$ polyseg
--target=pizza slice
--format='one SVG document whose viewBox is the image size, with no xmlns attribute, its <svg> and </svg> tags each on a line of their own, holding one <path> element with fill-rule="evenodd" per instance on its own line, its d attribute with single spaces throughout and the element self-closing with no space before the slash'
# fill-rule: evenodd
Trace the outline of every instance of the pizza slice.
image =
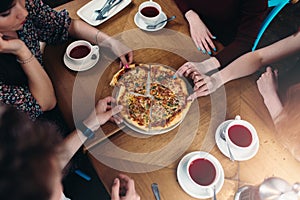
<svg viewBox="0 0 300 200">
<path fill-rule="evenodd" d="M 110 83 L 111 86 L 116 86 L 121 87 L 119 86 L 124 86 L 128 92 L 132 92 L 142 94 L 144 95 L 146 92 L 147 81 L 149 69 L 148 65 L 143 64 L 137 65 L 133 64 L 126 68 L 124 67 L 117 72 L 112 79 Z"/>
<path fill-rule="evenodd" d="M 148 97 L 140 94 L 129 92 L 126 90 L 124 86 L 121 86 L 119 92 L 117 99 L 117 104 L 123 105 L 124 109 L 121 111 L 121 115 L 126 122 L 145 131 L 149 130 L 150 117 L 151 101 L 151 97 Z"/>
</svg>

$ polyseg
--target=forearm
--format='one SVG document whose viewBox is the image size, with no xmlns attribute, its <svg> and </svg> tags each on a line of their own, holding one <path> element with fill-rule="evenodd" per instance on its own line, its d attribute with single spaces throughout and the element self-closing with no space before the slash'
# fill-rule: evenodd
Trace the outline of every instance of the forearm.
<svg viewBox="0 0 300 200">
<path fill-rule="evenodd" d="M 259 53 L 257 52 L 251 52 L 242 56 L 235 60 L 231 63 L 225 68 L 218 72 L 223 84 L 224 84 L 232 80 L 234 80 L 251 74 L 258 70 L 263 64 L 263 60 Z"/>
<path fill-rule="evenodd" d="M 257 50 L 253 52 L 250 52 L 238 58 L 231 63 L 225 68 L 220 71 L 219 73 L 223 83 L 224 84 L 229 81 L 252 74 L 260 68 L 267 65 L 275 62 L 287 56 L 300 50 L 300 32 L 292 35 L 273 44 Z"/>
<path fill-rule="evenodd" d="M 71 26 L 70 24 L 69 31 L 70 35 L 75 38 L 79 39 L 83 39 L 88 41 L 94 44 L 100 45 L 102 42 L 110 38 L 109 36 L 95 28 L 89 25 L 81 20 L 72 19 Z"/>
<path fill-rule="evenodd" d="M 67 165 L 67 164 L 78 150 L 84 143 L 88 138 L 83 134 L 81 130 L 77 129 L 74 130 L 74 131 L 67 136 L 64 140 L 64 144 L 66 151 L 66 152 L 61 162 L 61 166 L 64 167 Z M 100 125 L 97 123 L 99 123 L 97 119 L 96 119 L 93 114 L 92 117 L 90 115 L 87 120 L 86 118 L 83 122 L 84 125 L 94 132 L 98 129 Z"/>
<path fill-rule="evenodd" d="M 23 70 L 26 75 L 28 79 L 28 86 L 30 91 L 40 106 L 42 111 L 44 111 L 51 110 L 56 104 L 56 99 L 54 89 L 51 81 L 47 74 L 36 58 L 34 56 L 28 48 L 24 48 L 24 50 L 20 50 L 17 54 L 17 57 Z"/>
<path fill-rule="evenodd" d="M 61 159 L 61 166 L 64 167 L 67 165 L 67 164 L 78 150 L 87 139 L 87 137 L 83 135 L 81 131 L 77 129 L 76 129 L 67 136 L 64 140 L 64 144 L 66 151 L 65 150 L 65 155 L 63 155 L 63 159 Z"/>
</svg>

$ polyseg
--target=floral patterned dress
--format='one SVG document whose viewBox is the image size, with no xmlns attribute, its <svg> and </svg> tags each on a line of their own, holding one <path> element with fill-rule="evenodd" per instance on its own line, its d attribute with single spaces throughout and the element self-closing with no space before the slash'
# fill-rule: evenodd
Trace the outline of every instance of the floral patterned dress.
<svg viewBox="0 0 300 200">
<path fill-rule="evenodd" d="M 65 10 L 58 12 L 54 10 L 40 0 L 26 0 L 26 8 L 28 12 L 28 16 L 22 29 L 17 32 L 20 39 L 25 43 L 41 64 L 43 64 L 42 57 L 39 41 L 45 42 L 48 44 L 55 44 L 67 41 L 68 37 L 68 30 L 71 20 L 67 11 Z M 11 54 L 0 54 L 0 102 L 12 105 L 18 109 L 25 112 L 33 119 L 35 119 L 43 113 L 40 106 L 31 93 L 28 86 L 28 81 L 26 76 L 18 62 L 16 60 L 16 56 Z"/>
</svg>

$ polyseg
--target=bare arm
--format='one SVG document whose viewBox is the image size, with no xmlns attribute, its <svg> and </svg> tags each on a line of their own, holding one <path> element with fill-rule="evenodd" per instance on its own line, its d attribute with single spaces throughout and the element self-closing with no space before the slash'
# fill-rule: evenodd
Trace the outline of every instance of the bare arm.
<svg viewBox="0 0 300 200">
<path fill-rule="evenodd" d="M 94 131 L 98 130 L 101 125 L 105 123 L 110 119 L 112 118 L 112 116 L 116 114 L 122 110 L 122 106 L 117 106 L 111 109 L 110 105 L 109 107 L 110 102 L 114 102 L 115 100 L 111 97 L 106 97 L 106 98 L 99 100 L 93 112 L 92 111 L 88 118 L 83 121 L 83 122 L 87 127 L 93 131 Z M 76 129 L 65 138 L 64 143 L 66 150 L 66 154 L 64 155 L 64 159 L 62 159 L 61 165 L 62 167 L 66 166 L 66 165 L 81 146 L 87 139 L 87 138 L 80 130 Z M 120 123 L 122 119 L 114 118 L 113 118 L 115 122 Z"/>
<path fill-rule="evenodd" d="M 87 40 L 92 43 L 95 44 L 110 48 L 114 52 L 116 56 L 120 57 L 121 62 L 125 65 L 130 64 L 133 60 L 133 53 L 130 49 L 120 42 L 112 38 L 106 34 L 91 26 L 81 20 L 72 19 L 72 21 L 69 28 L 69 32 L 72 37 Z"/>
<path fill-rule="evenodd" d="M 41 65 L 28 48 L 23 41 L 20 40 L 16 37 L 12 37 L 6 41 L 2 39 L 3 34 L 0 34 L 0 53 L 11 53 L 17 56 L 21 66 L 26 75 L 28 79 L 28 83 L 29 89 L 33 96 L 36 100 L 40 106 L 43 111 L 51 110 L 56 104 L 56 99 L 53 86 L 51 81 L 47 74 Z"/>
<path fill-rule="evenodd" d="M 232 80 L 246 76 L 252 74 L 260 68 L 267 65 L 277 61 L 300 50 L 300 30 L 296 33 L 277 42 L 258 50 L 246 54 L 240 57 L 234 61 L 225 68 L 219 72 L 211 76 L 218 77 L 221 79 L 221 84 L 224 84 Z"/>
<path fill-rule="evenodd" d="M 24 71 L 28 78 L 28 84 L 30 91 L 38 103 L 41 107 L 42 110 L 45 111 L 50 110 L 54 108 L 56 104 L 56 99 L 54 89 L 51 81 L 47 74 L 43 68 L 37 60 L 31 53 L 28 48 L 28 52 L 23 55 L 18 56 L 22 60 L 27 59 L 33 56 L 32 61 L 22 64 L 21 62 L 21 65 Z"/>
<path fill-rule="evenodd" d="M 220 71 L 215 73 L 211 76 L 204 75 L 203 70 L 206 70 L 201 63 L 188 62 L 179 68 L 177 72 L 180 75 L 190 76 L 193 80 L 195 85 L 194 88 L 194 93 L 188 98 L 193 99 L 201 96 L 205 96 L 212 93 L 222 85 L 232 80 L 247 76 L 253 73 L 262 67 L 277 61 L 300 50 L 300 29 L 298 32 L 277 42 L 258 50 L 246 54 L 242 56 L 235 60 L 225 68 Z"/>
</svg>

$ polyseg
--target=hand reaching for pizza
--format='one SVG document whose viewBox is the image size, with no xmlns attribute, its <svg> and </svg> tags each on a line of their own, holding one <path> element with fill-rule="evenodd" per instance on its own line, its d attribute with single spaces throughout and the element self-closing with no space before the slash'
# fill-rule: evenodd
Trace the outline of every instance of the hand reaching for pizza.
<svg viewBox="0 0 300 200">
<path fill-rule="evenodd" d="M 131 64 L 133 61 L 133 51 L 128 47 L 121 42 L 113 38 L 109 38 L 100 44 L 106 47 L 109 47 L 116 56 L 120 58 L 121 64 L 125 66 L 126 65 Z"/>
<path fill-rule="evenodd" d="M 91 130 L 96 131 L 101 125 L 105 123 L 109 120 L 111 120 L 117 123 L 118 124 L 122 122 L 122 119 L 115 115 L 118 113 L 124 108 L 120 105 L 117 106 L 112 108 L 113 107 L 109 104 L 116 102 L 114 98 L 109 96 L 110 97 L 107 97 L 98 101 L 93 112 L 92 111 L 88 118 L 84 120 L 84 122 Z"/>
<path fill-rule="evenodd" d="M 193 100 L 197 98 L 197 97 L 206 96 L 216 91 L 222 84 L 221 79 L 216 75 L 218 74 L 214 74 L 211 76 L 201 75 L 201 74 L 199 75 L 195 75 L 194 82 L 194 93 L 190 95 L 187 99 L 188 100 Z"/>
<path fill-rule="evenodd" d="M 199 63 L 190 62 L 188 62 L 183 65 L 177 70 L 176 75 L 189 77 L 193 80 L 194 84 L 194 93 L 187 98 L 187 100 L 193 100 L 201 96 L 206 96 L 212 93 L 222 85 L 222 81 L 219 75 L 219 73 L 216 73 L 211 76 L 207 76 L 199 70 L 201 70 L 201 65 L 199 65 Z"/>
</svg>

